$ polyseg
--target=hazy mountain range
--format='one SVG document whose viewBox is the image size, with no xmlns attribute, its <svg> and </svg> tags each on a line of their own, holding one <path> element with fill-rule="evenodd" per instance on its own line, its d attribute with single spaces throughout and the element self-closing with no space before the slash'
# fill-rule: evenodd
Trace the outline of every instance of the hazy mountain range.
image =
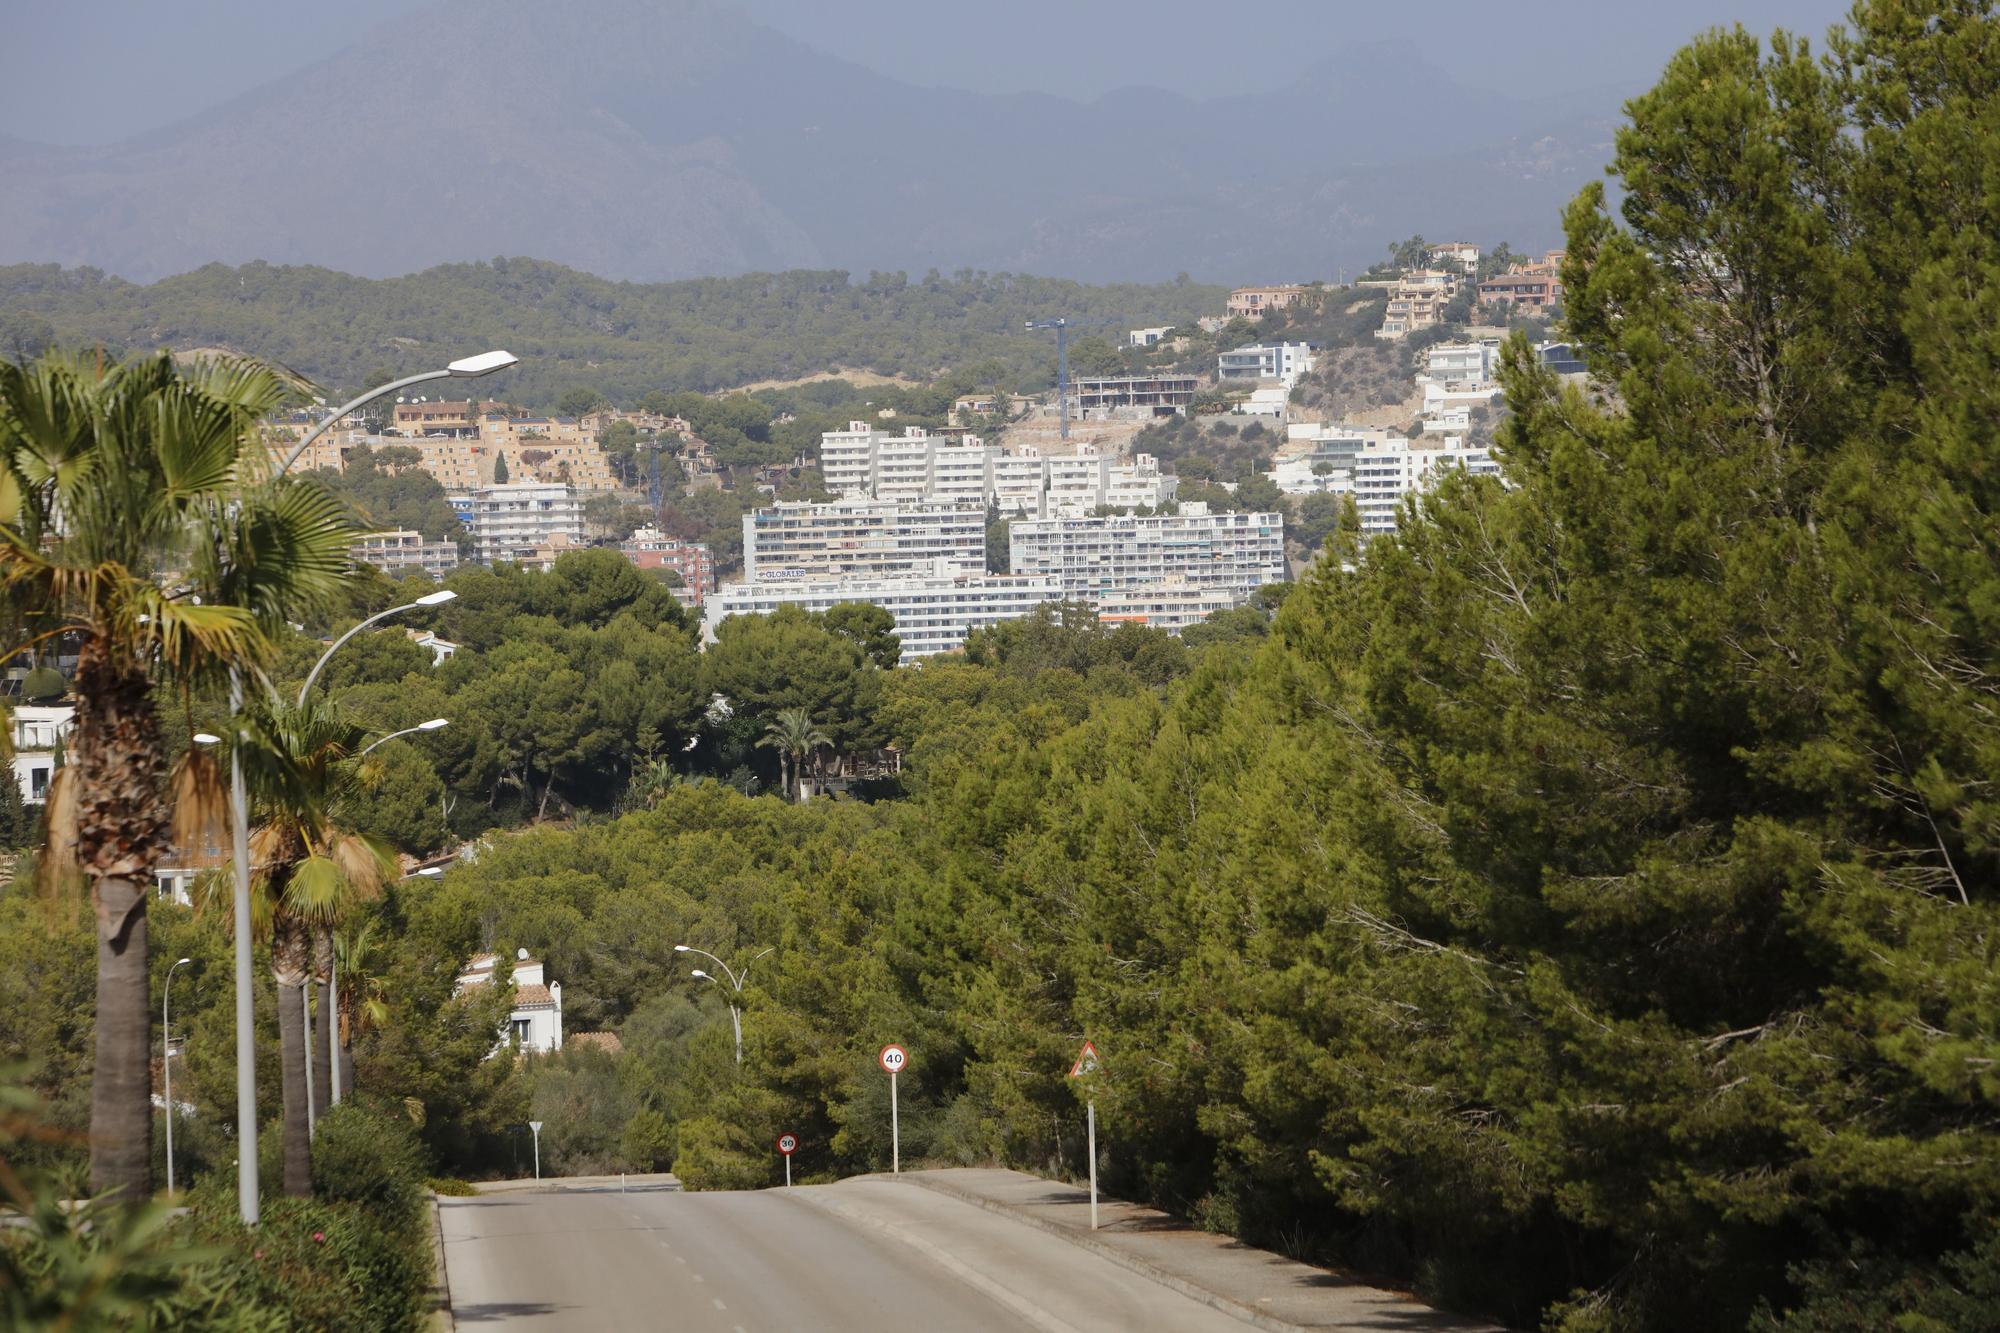
<svg viewBox="0 0 2000 1333">
<path fill-rule="evenodd" d="M 1558 241 L 1558 207 L 1608 159 L 1617 95 L 1511 98 L 1457 86 L 1409 45 L 1339 51 L 1290 84 L 1201 100 L 1140 88 L 1082 103 L 1049 96 L 968 93 L 904 82 L 826 55 L 708 0 L 447 0 L 323 62 L 155 133 L 104 148 L 56 148 L 0 138 L 0 261 L 60 261 L 148 280 L 213 261 L 315 264 L 377 277 L 467 258 L 529 254 L 612 277 L 655 280 L 799 267 L 1035 272 L 1098 281 L 1172 277 L 1237 282 L 1329 277 L 1380 257 L 1386 241 L 1415 232 L 1528 246 Z M 1253 53 L 1261 36 L 1234 23 L 1187 37 Z"/>
</svg>

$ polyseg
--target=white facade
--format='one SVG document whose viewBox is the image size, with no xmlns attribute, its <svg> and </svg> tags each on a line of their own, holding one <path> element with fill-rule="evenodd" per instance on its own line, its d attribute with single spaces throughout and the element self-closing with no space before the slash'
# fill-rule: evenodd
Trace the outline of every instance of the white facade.
<svg viewBox="0 0 2000 1333">
<path fill-rule="evenodd" d="M 937 503 L 986 505 L 992 491 L 992 466 L 995 450 L 973 439 L 960 445 L 941 444 L 931 452 L 927 498 Z"/>
<path fill-rule="evenodd" d="M 1039 605 L 1062 599 L 1061 581 L 1049 576 L 967 575 L 946 562 L 929 572 L 894 576 L 771 580 L 723 585 L 704 605 L 704 633 L 711 641 L 720 622 L 731 615 L 771 613 L 787 603 L 818 614 L 844 602 L 865 602 L 887 611 L 894 619 L 903 663 L 959 649 L 971 630 L 1028 615 Z"/>
<path fill-rule="evenodd" d="M 1218 379 L 1223 382 L 1277 380 L 1288 389 L 1295 386 L 1299 377 L 1312 371 L 1315 365 L 1313 350 L 1309 344 L 1301 342 L 1248 345 L 1218 354 Z"/>
<path fill-rule="evenodd" d="M 1426 375 L 1441 383 L 1482 385 L 1491 380 L 1497 365 L 1499 350 L 1496 341 L 1438 343 L 1426 349 Z"/>
<path fill-rule="evenodd" d="M 22 801 L 30 803 L 44 803 L 55 768 L 55 751 L 74 728 L 75 706 L 67 704 L 40 705 L 20 704 L 12 708 L 13 750 L 13 770 Z"/>
<path fill-rule="evenodd" d="M 1107 595 L 1181 576 L 1193 586 L 1230 589 L 1245 595 L 1264 585 L 1284 580 L 1283 517 L 1277 513 L 1209 513 L 1205 504 L 1188 503 L 1175 515 L 1032 519 L 1016 520 L 1010 526 L 1010 568 L 1014 574 L 1051 575 L 1060 578 L 1065 596 L 1095 603 Z"/>
<path fill-rule="evenodd" d="M 481 563 L 524 562 L 535 558 L 538 550 L 559 542 L 582 546 L 584 539 L 583 505 L 577 489 L 563 484 L 511 483 L 482 488 L 473 493 L 470 525 L 475 545 L 475 558 Z"/>
<path fill-rule="evenodd" d="M 1233 414 L 1277 418 L 1286 414 L 1290 391 L 1282 386 L 1258 388 L 1252 391 L 1248 399 L 1232 408 Z"/>
<path fill-rule="evenodd" d="M 1021 514 L 1032 517 L 1045 516 L 1048 467 L 1039 450 L 1030 446 L 1017 452 L 998 455 L 991 464 L 992 499 L 1004 515 Z"/>
<path fill-rule="evenodd" d="M 886 432 L 878 432 L 866 422 L 851 421 L 845 431 L 823 433 L 821 441 L 821 469 L 823 483 L 828 491 L 841 496 L 864 496 L 872 493 L 874 453 L 878 439 L 894 438 Z"/>
<path fill-rule="evenodd" d="M 1175 577 L 1109 594 L 1098 602 L 1099 620 L 1108 623 L 1129 623 L 1176 633 L 1218 611 L 1230 609 L 1242 603 L 1243 596 L 1229 588 L 1196 586 L 1183 577 Z"/>
<path fill-rule="evenodd" d="M 1364 449 L 1356 461 L 1353 473 L 1353 493 L 1363 536 L 1397 531 L 1400 507 L 1405 497 L 1429 488 L 1444 470 L 1458 466 L 1476 475 L 1499 476 L 1502 469 L 1485 448 L 1412 448 L 1407 442 Z"/>
<path fill-rule="evenodd" d="M 985 509 L 977 505 L 908 504 L 862 499 L 844 499 L 825 504 L 790 502 L 753 510 L 743 515 L 745 580 L 874 576 L 930 570 L 941 558 L 965 575 L 985 572 Z"/>
<path fill-rule="evenodd" d="M 512 1048 L 520 1052 L 548 1053 L 562 1049 L 563 1041 L 561 984 L 546 981 L 544 962 L 530 957 L 524 948 L 518 951 L 513 970 L 515 1004 L 493 1053 Z M 490 983 L 499 957 L 488 953 L 476 955 L 457 979 L 455 993 Z"/>
<path fill-rule="evenodd" d="M 1463 404 L 1452 405 L 1442 405 L 1421 420 L 1421 432 L 1426 435 L 1439 434 L 1464 433 L 1471 429 L 1471 408 Z"/>
<path fill-rule="evenodd" d="M 1133 329 L 1128 332 L 1128 346 L 1134 348 L 1144 348 L 1153 346 L 1163 340 L 1172 330 L 1172 326 L 1161 326 L 1152 328 Z"/>
</svg>

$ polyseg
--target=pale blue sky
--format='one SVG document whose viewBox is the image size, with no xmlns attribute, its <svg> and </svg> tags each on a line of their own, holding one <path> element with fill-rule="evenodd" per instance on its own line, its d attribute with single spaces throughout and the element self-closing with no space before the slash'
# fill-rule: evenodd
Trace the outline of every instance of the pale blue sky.
<svg viewBox="0 0 2000 1333">
<path fill-rule="evenodd" d="M 991 91 L 1040 91 L 1085 98 L 1130 85 L 1151 85 L 1195 95 L 1240 89 L 1247 80 L 1284 81 L 1348 43 L 1424 38 L 1438 63 L 1464 83 L 1516 92 L 1642 87 L 1676 46 L 1704 26 L 1739 21 L 1760 32 L 1782 25 L 1818 36 L 1845 12 L 1846 0 L 1462 0 L 1387 5 L 1372 0 L 971 0 L 738 0 L 750 13 L 808 43 L 907 81 Z M 47 142 L 104 143 L 160 127 L 324 57 L 424 0 L 0 0 L 0 134 Z"/>
</svg>

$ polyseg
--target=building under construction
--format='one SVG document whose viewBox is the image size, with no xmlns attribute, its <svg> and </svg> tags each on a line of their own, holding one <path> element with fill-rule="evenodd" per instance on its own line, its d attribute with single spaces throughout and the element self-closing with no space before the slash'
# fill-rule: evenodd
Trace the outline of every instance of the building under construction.
<svg viewBox="0 0 2000 1333">
<path fill-rule="evenodd" d="M 1074 380 L 1071 386 L 1071 401 L 1079 417 L 1087 419 L 1093 411 L 1104 413 L 1119 409 L 1139 409 L 1157 416 L 1186 412 L 1192 403 L 1198 386 L 1196 375 L 1162 374 L 1124 377 L 1087 377 Z"/>
</svg>

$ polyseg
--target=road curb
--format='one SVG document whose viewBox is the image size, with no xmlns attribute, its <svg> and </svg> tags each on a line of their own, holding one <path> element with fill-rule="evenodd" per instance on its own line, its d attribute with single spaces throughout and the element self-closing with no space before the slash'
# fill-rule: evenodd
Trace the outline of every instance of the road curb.
<svg viewBox="0 0 2000 1333">
<path fill-rule="evenodd" d="M 1081 1231 L 1029 1215 L 1014 1207 L 940 1180 L 913 1173 L 888 1178 L 911 1184 L 970 1203 L 1001 1216 L 1061 1238 L 1211 1308 L 1271 1333 L 1324 1333 L 1276 1317 L 1221 1294 Z"/>
<path fill-rule="evenodd" d="M 432 1216 L 432 1243 L 434 1263 L 434 1275 L 431 1287 L 432 1315 L 432 1327 L 448 1333 L 455 1333 L 456 1325 L 452 1305 L 441 1220 L 441 1207 L 439 1196 L 432 1194 L 430 1198 L 430 1208 Z"/>
</svg>

